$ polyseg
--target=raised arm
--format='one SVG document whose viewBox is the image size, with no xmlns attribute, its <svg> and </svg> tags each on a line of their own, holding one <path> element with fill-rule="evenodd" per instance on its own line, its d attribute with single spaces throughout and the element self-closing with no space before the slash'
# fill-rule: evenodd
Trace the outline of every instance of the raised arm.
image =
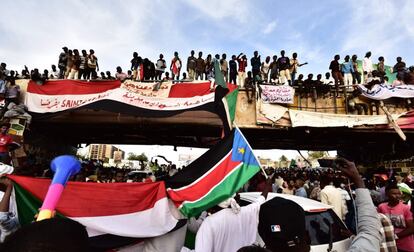
<svg viewBox="0 0 414 252">
<path fill-rule="evenodd" d="M 380 251 L 381 234 L 379 232 L 381 225 L 377 216 L 377 212 L 370 196 L 369 190 L 365 188 L 365 185 L 356 168 L 354 163 L 341 158 L 337 160 L 336 166 L 353 182 L 356 188 L 356 202 L 358 221 L 357 225 L 358 233 L 347 252 L 365 251 L 363 252 L 375 252 Z"/>
<path fill-rule="evenodd" d="M 13 187 L 12 182 L 9 178 L 3 177 L 5 178 L 0 178 L 0 184 L 2 184 L 5 188 L 4 194 L 3 197 L 0 202 L 0 212 L 8 212 L 9 210 L 9 206 L 10 198 L 12 191 Z"/>
</svg>

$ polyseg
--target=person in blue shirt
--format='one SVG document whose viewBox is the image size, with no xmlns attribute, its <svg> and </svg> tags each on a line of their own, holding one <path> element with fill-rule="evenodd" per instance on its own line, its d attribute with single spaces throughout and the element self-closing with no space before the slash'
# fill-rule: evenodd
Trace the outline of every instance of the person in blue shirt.
<svg viewBox="0 0 414 252">
<path fill-rule="evenodd" d="M 308 198 L 307 193 L 304 187 L 304 180 L 300 178 L 297 178 L 295 182 L 295 186 L 296 190 L 295 195 L 301 197 Z"/>
<path fill-rule="evenodd" d="M 352 61 L 350 61 L 350 56 L 348 55 L 343 59 L 345 60 L 343 64 L 342 62 L 341 69 L 341 70 L 344 76 L 344 83 L 346 87 L 351 86 L 353 83 L 353 76 L 354 70 Z"/>
</svg>

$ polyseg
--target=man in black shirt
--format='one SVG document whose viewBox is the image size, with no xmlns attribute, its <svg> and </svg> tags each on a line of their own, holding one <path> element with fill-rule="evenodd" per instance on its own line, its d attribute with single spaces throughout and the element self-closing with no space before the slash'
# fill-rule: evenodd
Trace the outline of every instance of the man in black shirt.
<svg viewBox="0 0 414 252">
<path fill-rule="evenodd" d="M 397 57 L 397 62 L 394 66 L 392 71 L 397 73 L 397 77 L 400 77 L 403 81 L 405 77 L 406 66 L 405 62 L 403 62 L 401 57 Z"/>
<path fill-rule="evenodd" d="M 202 81 L 204 79 L 203 76 L 203 75 L 205 71 L 205 62 L 203 58 L 202 57 L 203 53 L 200 51 L 198 55 L 200 56 L 196 59 L 196 78 L 198 81 L 199 77 Z"/>
<path fill-rule="evenodd" d="M 309 94 L 313 92 L 314 88 L 314 85 L 313 74 L 308 74 L 308 78 L 304 81 L 303 85 L 304 87 L 304 91 L 306 95 L 306 97 L 309 97 Z"/>
<path fill-rule="evenodd" d="M 248 99 L 248 103 L 252 103 L 253 100 L 255 95 L 255 85 L 254 80 L 252 76 L 252 72 L 248 70 L 247 77 L 245 80 L 245 86 L 246 94 Z"/>
<path fill-rule="evenodd" d="M 232 59 L 229 62 L 229 67 L 230 71 L 229 76 L 229 82 L 234 84 L 237 85 L 236 79 L 237 77 L 238 72 L 237 71 L 237 66 L 236 59 L 237 59 L 236 55 L 232 55 Z"/>
<path fill-rule="evenodd" d="M 257 76 L 255 75 L 260 75 L 260 71 L 261 63 L 260 56 L 259 56 L 257 51 L 254 52 L 254 57 L 251 58 L 251 63 L 252 69 L 253 79 Z"/>
<path fill-rule="evenodd" d="M 63 51 L 59 56 L 58 66 L 59 70 L 59 79 L 63 79 L 65 74 L 67 61 L 68 55 L 68 48 L 66 47 L 62 47 Z"/>
<path fill-rule="evenodd" d="M 277 62 L 278 62 L 279 75 L 281 79 L 281 83 L 285 84 L 287 79 L 289 85 L 292 85 L 291 81 L 290 66 L 290 59 L 287 57 L 285 57 L 285 52 L 283 49 L 281 52 L 281 58 L 280 56 Z"/>
<path fill-rule="evenodd" d="M 334 60 L 331 61 L 329 68 L 330 69 L 335 82 L 336 94 L 338 98 L 339 96 L 339 85 L 344 85 L 343 78 L 341 71 L 341 67 L 339 61 L 340 57 L 339 55 L 335 55 Z"/>
<path fill-rule="evenodd" d="M 133 80 L 136 80 L 137 78 L 138 73 L 137 70 L 139 66 L 140 63 L 138 58 L 138 54 L 139 53 L 135 52 L 133 53 L 133 57 L 130 62 L 131 62 L 131 69 L 133 73 Z"/>
<path fill-rule="evenodd" d="M 303 78 L 304 77 L 303 74 L 299 74 L 297 79 L 293 82 L 293 86 L 297 91 L 298 89 L 298 93 L 302 96 L 304 92 L 303 88 L 304 90 L 303 83 L 304 83 Z"/>
</svg>

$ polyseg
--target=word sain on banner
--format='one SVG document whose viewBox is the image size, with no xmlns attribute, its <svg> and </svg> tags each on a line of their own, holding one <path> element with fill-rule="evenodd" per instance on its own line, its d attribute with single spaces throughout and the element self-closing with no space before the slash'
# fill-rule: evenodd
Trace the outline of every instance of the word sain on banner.
<svg viewBox="0 0 414 252">
<path fill-rule="evenodd" d="M 133 85 L 133 83 L 127 83 L 126 85 L 99 93 L 85 94 L 73 94 L 51 95 L 31 93 L 27 93 L 25 102 L 30 112 L 41 113 L 52 113 L 81 107 L 92 103 L 104 100 L 111 100 L 144 109 L 169 111 L 176 110 L 184 110 L 194 108 L 214 101 L 214 92 L 200 96 L 177 98 L 171 98 L 167 96 L 172 86 L 159 83 L 151 84 L 141 83 L 137 85 Z"/>
<path fill-rule="evenodd" d="M 288 86 L 282 86 L 264 85 L 260 85 L 262 91 L 261 94 L 261 98 L 264 103 L 274 103 L 293 104 L 294 102 L 294 95 L 295 91 L 292 87 Z"/>
</svg>

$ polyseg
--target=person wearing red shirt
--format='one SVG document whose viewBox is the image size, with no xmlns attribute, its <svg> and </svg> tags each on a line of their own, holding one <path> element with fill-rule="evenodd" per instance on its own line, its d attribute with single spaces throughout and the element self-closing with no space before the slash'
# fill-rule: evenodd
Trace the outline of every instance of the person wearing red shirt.
<svg viewBox="0 0 414 252">
<path fill-rule="evenodd" d="M 13 140 L 11 136 L 7 134 L 8 131 L 10 127 L 10 124 L 8 123 L 4 123 L 1 125 L 0 136 L 0 162 L 7 164 L 11 163 L 10 162 L 9 149 L 10 144 L 13 143 Z"/>
<path fill-rule="evenodd" d="M 245 80 L 246 76 L 247 58 L 243 53 L 240 53 L 237 58 L 238 66 L 238 78 L 237 82 L 241 88 L 244 88 Z"/>
</svg>

